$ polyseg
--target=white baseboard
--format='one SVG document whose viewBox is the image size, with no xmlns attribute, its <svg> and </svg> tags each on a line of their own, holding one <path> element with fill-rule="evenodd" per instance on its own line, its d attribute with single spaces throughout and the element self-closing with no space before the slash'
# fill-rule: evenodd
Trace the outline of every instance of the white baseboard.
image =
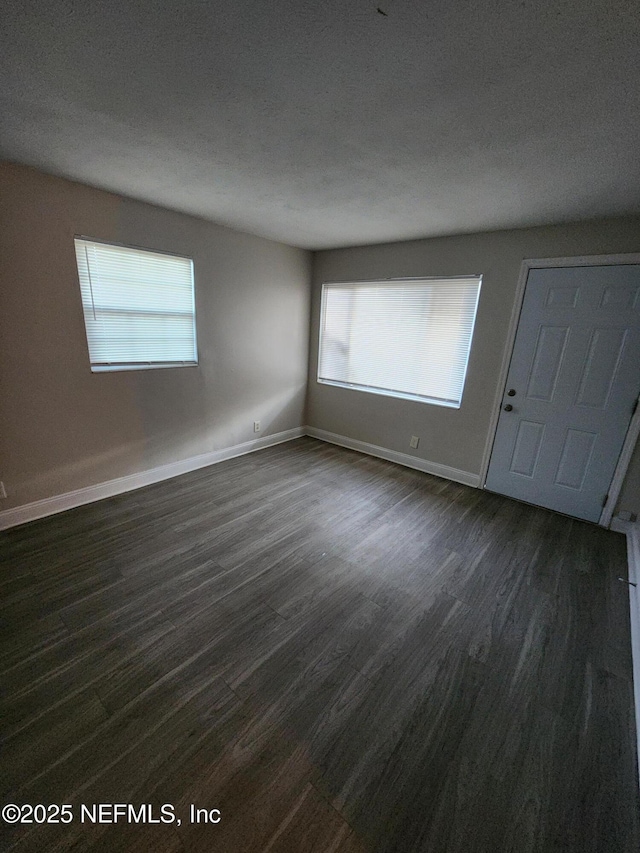
<svg viewBox="0 0 640 853">
<path fill-rule="evenodd" d="M 366 454 L 380 458 L 426 473 L 475 487 L 480 487 L 480 476 L 472 473 L 403 453 L 312 427 L 307 425 L 305 434 L 323 441 L 345 447 Z"/>
<path fill-rule="evenodd" d="M 636 724 L 636 733 L 638 741 L 638 754 L 640 763 L 640 523 L 624 522 L 614 518 L 609 529 L 626 534 L 627 542 L 630 612 L 632 657 Z"/>
<path fill-rule="evenodd" d="M 40 500 L 0 512 L 0 531 L 22 524 L 162 481 L 245 454 L 307 435 L 417 470 L 475 487 L 479 487 L 480 480 L 479 476 L 447 466 L 312 427 L 300 427 L 252 440 L 241 444 L 181 460 L 138 473 L 118 478 Z"/>
<path fill-rule="evenodd" d="M 292 440 L 305 435 L 305 427 L 299 427 L 285 431 L 164 465 L 145 471 L 115 479 L 37 501 L 0 512 L 0 530 L 6 529 L 76 507 L 140 488 L 267 447 Z"/>
</svg>

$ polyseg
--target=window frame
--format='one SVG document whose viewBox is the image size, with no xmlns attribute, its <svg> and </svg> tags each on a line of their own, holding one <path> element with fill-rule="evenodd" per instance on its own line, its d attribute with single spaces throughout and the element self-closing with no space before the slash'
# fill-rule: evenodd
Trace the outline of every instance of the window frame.
<svg viewBox="0 0 640 853">
<path fill-rule="evenodd" d="M 347 280 L 343 279 L 322 281 L 316 379 L 317 383 L 345 389 L 438 406 L 457 410 L 461 408 L 465 389 L 473 342 L 483 280 L 482 273 L 448 276 L 430 276 L 396 277 L 356 280 Z M 460 393 L 460 397 L 458 402 L 367 385 L 324 378 L 320 376 L 326 309 L 326 293 L 329 288 L 341 285 L 350 286 L 385 285 L 419 282 L 463 281 L 477 279 L 477 291 L 470 332 L 468 348 Z"/>
<path fill-rule="evenodd" d="M 81 301 L 83 322 L 85 331 L 85 337 L 90 368 L 92 373 L 107 373 L 143 370 L 199 367 L 199 358 L 197 328 L 197 322 L 195 261 L 191 256 L 177 252 L 137 245 L 79 234 L 73 234 L 74 258 Z M 191 283 L 193 305 L 192 324 L 195 361 L 178 360 L 174 361 L 104 362 L 93 362 L 91 356 L 91 350 L 85 316 L 86 312 L 80 273 L 77 260 L 77 251 L 76 240 L 116 248 L 128 249 L 154 255 L 162 255 L 172 258 L 189 261 L 190 265 Z"/>
</svg>

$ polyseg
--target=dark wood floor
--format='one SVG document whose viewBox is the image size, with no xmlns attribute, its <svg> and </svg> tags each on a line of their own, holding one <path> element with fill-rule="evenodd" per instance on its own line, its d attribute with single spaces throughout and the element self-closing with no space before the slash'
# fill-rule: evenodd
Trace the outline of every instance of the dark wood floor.
<svg viewBox="0 0 640 853">
<path fill-rule="evenodd" d="M 437 853 L 638 853 L 640 840 L 628 616 L 625 545 L 622 535 L 309 439 L 302 439 L 0 534 L 2 553 L 2 803 L 72 803 L 75 817 L 70 825 L 3 827 L 5 850 L 191 851 L 356 853 L 398 851 Z M 80 803 L 149 803 L 156 819 L 162 804 L 173 804 L 179 824 L 81 823 Z M 189 806 L 222 812 L 219 825 L 190 824 Z"/>
</svg>

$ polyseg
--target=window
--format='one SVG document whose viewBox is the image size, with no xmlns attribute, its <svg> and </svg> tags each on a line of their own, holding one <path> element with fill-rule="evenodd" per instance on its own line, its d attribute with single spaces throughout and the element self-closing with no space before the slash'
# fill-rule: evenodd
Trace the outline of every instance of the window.
<svg viewBox="0 0 640 853">
<path fill-rule="evenodd" d="M 92 372 L 196 365 L 197 360 L 193 268 L 193 261 L 188 258 L 76 238 L 75 247 L 91 367 Z"/>
<path fill-rule="evenodd" d="M 457 408 L 461 402 L 481 283 L 481 275 L 460 278 L 395 280 L 323 284 L 322 299 L 318 382 Z"/>
</svg>

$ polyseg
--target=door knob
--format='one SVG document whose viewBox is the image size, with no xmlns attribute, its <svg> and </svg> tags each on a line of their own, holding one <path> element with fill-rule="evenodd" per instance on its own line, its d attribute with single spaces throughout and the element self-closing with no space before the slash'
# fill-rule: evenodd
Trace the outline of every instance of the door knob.
<svg viewBox="0 0 640 853">
<path fill-rule="evenodd" d="M 504 411 L 509 412 L 513 410 L 513 406 L 510 404 L 508 404 L 504 406 Z"/>
</svg>

